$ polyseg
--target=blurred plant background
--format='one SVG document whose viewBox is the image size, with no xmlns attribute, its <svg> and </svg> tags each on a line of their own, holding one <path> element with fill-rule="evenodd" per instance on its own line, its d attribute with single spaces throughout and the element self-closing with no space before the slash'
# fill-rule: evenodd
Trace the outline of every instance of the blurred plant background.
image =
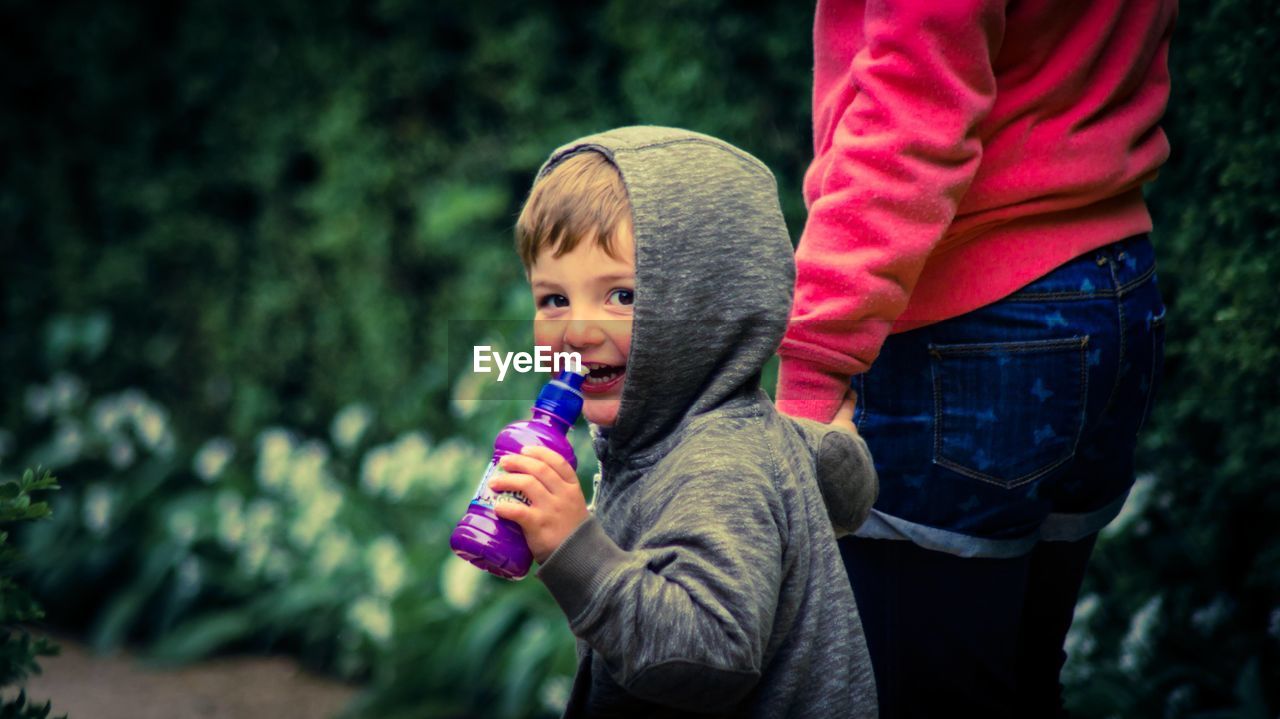
<svg viewBox="0 0 1280 719">
<path fill-rule="evenodd" d="M 797 237 L 805 216 L 798 183 L 810 154 L 809 109 L 812 7 L 790 3 L 673 2 L 531 3 L 296 2 L 50 3 L 0 1 L 0 478 L 42 463 L 61 477 L 52 518 L 16 533 L 27 562 L 22 575 L 57 628 L 77 633 L 102 650 L 128 644 L 175 663 L 231 651 L 282 651 L 365 687 L 352 716 L 555 716 L 566 698 L 574 664 L 571 638 L 558 611 L 538 582 L 501 583 L 451 558 L 446 537 L 471 496 L 498 428 L 525 413 L 534 382 L 501 391 L 469 381 L 448 350 L 484 341 L 519 349 L 519 339 L 486 336 L 492 321 L 520 321 L 532 312 L 510 231 L 535 169 L 557 144 L 611 126 L 640 123 L 679 125 L 719 135 L 761 157 L 778 175 L 787 221 Z M 1257 0 L 1183 2 L 1172 60 L 1175 88 L 1166 123 L 1175 154 L 1149 193 L 1169 317 L 1166 378 L 1138 460 L 1142 476 L 1129 507 L 1101 540 L 1069 640 L 1068 699 L 1082 717 L 1274 717 L 1280 706 L 1280 478 L 1280 324 L 1273 280 L 1280 267 L 1280 83 L 1274 70 L 1280 9 Z M 585 437 L 577 438 L 584 478 L 595 469 Z"/>
</svg>

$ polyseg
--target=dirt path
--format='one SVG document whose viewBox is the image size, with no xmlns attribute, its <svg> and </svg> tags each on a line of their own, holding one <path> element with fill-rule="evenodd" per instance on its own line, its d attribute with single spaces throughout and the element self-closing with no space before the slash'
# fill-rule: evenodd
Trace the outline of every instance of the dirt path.
<svg viewBox="0 0 1280 719">
<path fill-rule="evenodd" d="M 179 669 L 157 669 L 145 666 L 126 653 L 107 657 L 93 655 L 82 646 L 66 638 L 54 638 L 62 649 L 60 656 L 41 660 L 42 675 L 27 680 L 27 695 L 35 701 L 53 700 L 52 717 L 66 715 L 71 719 L 321 719 L 335 715 L 358 692 L 358 688 L 308 674 L 289 659 L 252 657 L 216 659 Z M 5 690 L 6 698 L 17 692 Z"/>
</svg>

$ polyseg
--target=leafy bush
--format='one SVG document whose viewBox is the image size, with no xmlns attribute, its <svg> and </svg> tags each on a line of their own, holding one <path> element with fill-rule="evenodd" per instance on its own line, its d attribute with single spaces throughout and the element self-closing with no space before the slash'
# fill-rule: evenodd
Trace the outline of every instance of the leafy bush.
<svg viewBox="0 0 1280 719">
<path fill-rule="evenodd" d="M 185 441 L 168 421 L 169 412 L 136 388 L 93 398 L 73 376 L 63 375 L 33 389 L 29 409 L 46 410 L 50 436 L 31 451 L 56 463 L 69 478 L 58 516 L 22 534 L 27 552 L 58 561 L 33 563 L 27 574 L 55 617 L 83 620 L 92 644 L 103 650 L 141 639 L 156 662 L 184 662 L 225 650 L 291 650 L 315 667 L 367 682 L 371 688 L 350 711 L 356 716 L 463 716 L 481 707 L 497 716 L 538 716 L 562 702 L 575 663 L 571 640 L 555 605 L 536 582 L 513 584 L 494 579 L 452 556 L 447 541 L 489 459 L 487 451 L 459 439 L 437 441 L 418 430 L 376 443 L 377 419 L 367 406 L 352 404 L 335 415 L 325 438 L 279 427 L 267 428 L 246 448 L 220 436 L 198 443 Z M 512 417 L 515 401 L 455 401 L 457 416 L 494 431 Z M 586 437 L 576 437 L 585 473 L 593 468 Z"/>
<path fill-rule="evenodd" d="M 46 638 L 31 636 L 27 626 L 44 618 L 42 608 L 10 575 L 18 554 L 8 545 L 8 533 L 0 529 L 0 687 L 7 687 L 21 682 L 31 675 L 41 673 L 37 658 L 57 655 L 58 648 Z M 35 493 L 59 489 L 57 482 L 47 470 L 38 473 L 28 469 L 19 481 L 0 481 L 0 527 L 48 518 L 52 512 L 46 502 L 31 502 Z M 39 706 L 29 704 L 25 692 L 21 691 L 16 698 L 0 699 L 0 716 L 10 719 L 45 719 L 51 711 L 51 701 Z"/>
<path fill-rule="evenodd" d="M 1280 567 L 1280 498 L 1274 490 L 1280 473 L 1280 318 L 1274 310 L 1275 273 L 1280 267 L 1280 81 L 1273 71 L 1280 12 L 1272 3 L 1235 1 L 1183 3 L 1171 52 L 1173 94 L 1164 123 L 1174 152 L 1148 195 L 1155 219 L 1160 281 L 1168 313 L 1165 375 L 1137 463 L 1144 473 L 1123 518 L 1104 533 L 1088 576 L 1072 637 L 1068 699 L 1082 716 L 1273 717 L 1280 706 Z"/>
</svg>

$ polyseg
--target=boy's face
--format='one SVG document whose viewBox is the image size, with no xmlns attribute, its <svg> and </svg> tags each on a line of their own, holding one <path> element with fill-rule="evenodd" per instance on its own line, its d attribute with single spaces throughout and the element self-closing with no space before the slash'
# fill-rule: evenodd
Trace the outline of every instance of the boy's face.
<svg viewBox="0 0 1280 719">
<path fill-rule="evenodd" d="M 552 352 L 578 352 L 590 373 L 582 385 L 585 399 L 583 414 L 591 423 L 611 427 L 616 419 L 625 378 L 625 367 L 629 354 L 635 293 L 635 258 L 634 239 L 629 228 L 624 228 L 614 240 L 613 248 L 619 259 L 612 258 L 591 238 L 583 238 L 573 250 L 557 258 L 549 250 L 539 254 L 529 272 L 535 307 L 534 337 L 537 345 L 551 347 Z"/>
</svg>

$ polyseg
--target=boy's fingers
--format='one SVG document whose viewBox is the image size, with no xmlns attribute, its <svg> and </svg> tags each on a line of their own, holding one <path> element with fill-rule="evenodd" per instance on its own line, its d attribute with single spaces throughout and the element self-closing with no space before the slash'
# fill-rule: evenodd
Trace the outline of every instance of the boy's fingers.
<svg viewBox="0 0 1280 719">
<path fill-rule="evenodd" d="M 554 493 L 560 483 L 556 477 L 554 471 L 544 463 L 535 458 L 516 455 L 507 455 L 502 458 L 501 467 L 508 472 L 516 472 L 532 477 L 548 493 Z"/>
<path fill-rule="evenodd" d="M 563 481 L 554 468 L 550 466 L 538 456 L 528 455 L 505 455 L 502 460 L 502 466 L 509 471 L 518 471 L 532 476 L 538 479 L 550 493 L 555 493 L 563 486 Z"/>
<path fill-rule="evenodd" d="M 540 499 L 545 499 L 549 494 L 543 482 L 527 474 L 511 473 L 496 476 L 490 480 L 489 489 L 495 492 L 508 492 L 513 491 L 521 493 L 532 502 L 536 502 Z"/>
<path fill-rule="evenodd" d="M 493 508 L 494 513 L 501 518 L 513 521 L 523 526 L 530 516 L 530 508 L 522 503 L 516 502 L 499 502 Z"/>
<path fill-rule="evenodd" d="M 577 483 L 576 471 L 562 455 L 548 448 L 539 446 L 529 446 L 522 448 L 521 455 L 537 458 L 546 464 L 558 475 L 558 479 L 564 482 Z"/>
</svg>

